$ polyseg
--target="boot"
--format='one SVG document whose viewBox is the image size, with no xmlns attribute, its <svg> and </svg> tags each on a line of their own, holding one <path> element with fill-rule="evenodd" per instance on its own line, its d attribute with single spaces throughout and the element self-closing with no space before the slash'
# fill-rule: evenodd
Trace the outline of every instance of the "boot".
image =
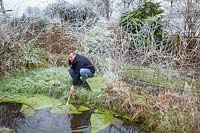
<svg viewBox="0 0 200 133">
<path fill-rule="evenodd" d="M 88 83 L 86 82 L 84 83 L 82 84 L 84 85 L 82 85 L 84 89 L 91 91 L 91 89 Z"/>
<path fill-rule="evenodd" d="M 78 85 L 83 85 L 83 82 L 80 78 Z"/>
</svg>

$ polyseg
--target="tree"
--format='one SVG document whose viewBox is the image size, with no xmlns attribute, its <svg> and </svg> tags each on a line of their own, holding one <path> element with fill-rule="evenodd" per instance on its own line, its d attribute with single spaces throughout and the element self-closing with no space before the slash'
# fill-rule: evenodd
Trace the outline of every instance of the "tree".
<svg viewBox="0 0 200 133">
<path fill-rule="evenodd" d="M 53 18 L 55 17 L 59 17 L 62 20 L 64 20 L 70 23 L 84 22 L 90 19 L 91 19 L 92 22 L 97 16 L 93 9 L 88 2 L 84 1 L 81 2 L 76 4 L 72 4 L 65 1 L 59 1 L 56 3 L 50 4 L 46 7 L 45 11 L 47 15 Z"/>
<path fill-rule="evenodd" d="M 199 67 L 200 57 L 199 36 L 200 38 L 200 1 L 198 0 L 165 0 L 167 3 L 171 5 L 171 10 L 168 15 L 168 24 L 167 28 L 169 28 L 171 32 L 171 38 L 169 38 L 169 41 L 167 49 L 173 54 L 177 56 L 177 58 L 179 57 L 178 65 L 186 65 L 190 64 L 189 65 L 194 67 L 197 66 Z"/>
<path fill-rule="evenodd" d="M 170 2 L 171 8 L 169 14 L 167 14 L 169 17 L 169 22 L 171 27 L 175 27 L 176 31 L 173 32 L 179 32 L 183 34 L 185 38 L 192 37 L 196 37 L 200 35 L 200 29 L 197 27 L 200 27 L 199 18 L 200 20 L 200 1 L 198 0 L 164 0 L 167 1 L 169 4 Z"/>
<path fill-rule="evenodd" d="M 34 7 L 28 6 L 25 10 L 24 14 L 28 17 L 34 18 L 32 17 L 38 17 L 42 16 L 42 12 L 39 7 Z"/>
<path fill-rule="evenodd" d="M 111 6 L 112 0 L 103 0 L 105 10 L 106 18 L 109 20 L 112 13 L 111 10 Z"/>
<path fill-rule="evenodd" d="M 184 35 L 187 37 L 194 37 L 200 35 L 200 33 L 196 33 L 199 32 L 200 32 L 200 31 L 197 31 L 196 27 L 199 26 L 200 26 L 199 20 L 200 18 L 200 1 L 196 0 L 184 0 L 186 1 L 182 1 L 183 5 L 187 8 L 183 9 L 182 8 L 182 13 L 184 20 L 184 33 L 185 31 Z"/>
<path fill-rule="evenodd" d="M 94 9 L 98 15 L 99 16 L 105 17 L 105 18 L 109 20 L 111 15 L 112 15 L 112 11 L 113 11 L 112 9 L 114 1 L 115 0 L 85 0 L 88 2 L 92 4 L 94 8 Z"/>
<path fill-rule="evenodd" d="M 129 11 L 123 14 L 120 18 L 120 24 L 126 32 L 130 33 L 134 35 L 139 34 L 144 37 L 142 39 L 145 43 L 146 44 L 147 42 L 155 40 L 156 43 L 158 44 L 162 39 L 162 33 L 163 35 L 162 28 L 162 24 L 161 20 L 162 16 L 160 15 L 164 12 L 161 8 L 160 10 L 160 5 L 159 3 L 155 3 L 144 1 L 144 3 L 137 8 L 131 11 Z M 151 34 L 153 33 L 153 39 L 151 35 Z M 150 30 L 148 33 L 147 30 Z"/>
</svg>

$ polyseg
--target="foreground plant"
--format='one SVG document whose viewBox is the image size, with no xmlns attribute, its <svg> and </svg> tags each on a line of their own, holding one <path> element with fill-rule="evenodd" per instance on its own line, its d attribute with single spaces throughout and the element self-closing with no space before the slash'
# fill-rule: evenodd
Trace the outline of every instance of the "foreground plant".
<svg viewBox="0 0 200 133">
<path fill-rule="evenodd" d="M 178 92 L 166 90 L 154 92 L 149 92 L 144 88 L 138 86 L 134 86 L 123 82 L 118 81 L 108 86 L 101 98 L 97 100 L 98 104 L 101 105 L 110 110 L 113 110 L 121 114 L 128 114 L 129 118 L 139 124 L 145 129 L 150 131 L 167 132 L 198 132 L 200 129 L 200 105 L 199 100 L 200 102 L 200 97 L 194 94 L 186 92 Z"/>
</svg>

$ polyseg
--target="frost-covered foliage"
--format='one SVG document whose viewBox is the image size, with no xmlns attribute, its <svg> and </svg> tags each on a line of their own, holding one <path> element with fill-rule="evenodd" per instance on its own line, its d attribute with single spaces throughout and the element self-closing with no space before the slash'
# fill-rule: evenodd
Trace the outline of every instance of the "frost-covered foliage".
<svg viewBox="0 0 200 133">
<path fill-rule="evenodd" d="M 35 40 L 33 39 L 29 40 L 25 40 L 24 37 L 25 37 L 25 33 L 21 33 L 21 34 L 17 31 L 10 30 L 6 30 L 0 29 L 3 31 L 0 31 L 0 75 L 8 72 L 15 71 L 20 69 L 24 69 L 25 67 L 32 68 L 44 66 L 48 65 L 45 59 L 47 54 L 43 49 L 35 48 L 33 44 L 30 44 Z M 9 29 L 9 27 L 5 26 L 5 27 Z"/>
<path fill-rule="evenodd" d="M 129 11 L 123 14 L 120 19 L 120 24 L 126 32 L 133 34 L 132 39 L 135 40 L 139 40 L 135 42 L 134 42 L 132 46 L 134 47 L 134 43 L 141 46 L 148 45 L 151 43 L 153 44 L 155 43 L 157 44 L 161 42 L 163 33 L 162 29 L 161 14 L 164 12 L 162 11 L 164 10 L 160 9 L 160 5 L 159 3 L 145 2 L 142 5 L 132 11 Z"/>
<path fill-rule="evenodd" d="M 90 29 L 85 35 L 81 44 L 81 51 L 89 57 L 92 58 L 98 72 L 104 73 L 108 80 L 113 80 L 120 77 L 117 77 L 120 75 L 123 64 L 126 59 L 126 54 L 128 51 L 128 43 L 124 40 L 118 39 L 118 34 L 121 30 L 119 28 L 117 33 L 112 30 L 107 26 L 103 24 L 98 24 Z"/>
<path fill-rule="evenodd" d="M 89 2 L 85 1 L 81 1 L 78 3 L 69 3 L 65 1 L 60 2 L 59 0 L 58 2 L 51 4 L 49 4 L 46 8 L 46 13 L 49 17 L 53 18 L 57 17 L 62 19 L 70 23 L 86 22 L 90 21 L 90 23 L 94 23 L 96 21 L 97 17 L 96 13 L 94 11 L 92 6 Z"/>
<path fill-rule="evenodd" d="M 136 24 L 130 29 L 135 30 L 135 34 L 128 34 L 131 35 L 131 46 L 135 48 L 138 47 L 148 47 L 154 45 L 161 45 L 161 44 L 163 40 L 164 35 L 161 22 L 158 21 L 160 21 L 159 18 L 155 17 L 150 17 L 152 18 L 147 19 L 143 21 L 142 21 L 138 19 L 133 19 L 132 22 Z"/>
</svg>

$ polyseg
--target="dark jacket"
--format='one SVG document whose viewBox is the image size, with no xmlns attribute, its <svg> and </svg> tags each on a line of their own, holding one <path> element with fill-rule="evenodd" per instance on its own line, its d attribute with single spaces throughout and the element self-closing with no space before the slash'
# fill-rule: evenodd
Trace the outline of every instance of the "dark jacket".
<svg viewBox="0 0 200 133">
<path fill-rule="evenodd" d="M 73 85 L 77 85 L 80 79 L 80 70 L 81 68 L 85 68 L 90 69 L 91 72 L 94 73 L 95 73 L 95 68 L 93 64 L 91 63 L 89 59 L 81 55 L 77 54 L 76 55 L 76 56 L 73 62 L 68 61 L 68 62 L 70 66 L 73 70 L 75 75 L 73 76 L 75 76 L 73 81 Z"/>
</svg>

